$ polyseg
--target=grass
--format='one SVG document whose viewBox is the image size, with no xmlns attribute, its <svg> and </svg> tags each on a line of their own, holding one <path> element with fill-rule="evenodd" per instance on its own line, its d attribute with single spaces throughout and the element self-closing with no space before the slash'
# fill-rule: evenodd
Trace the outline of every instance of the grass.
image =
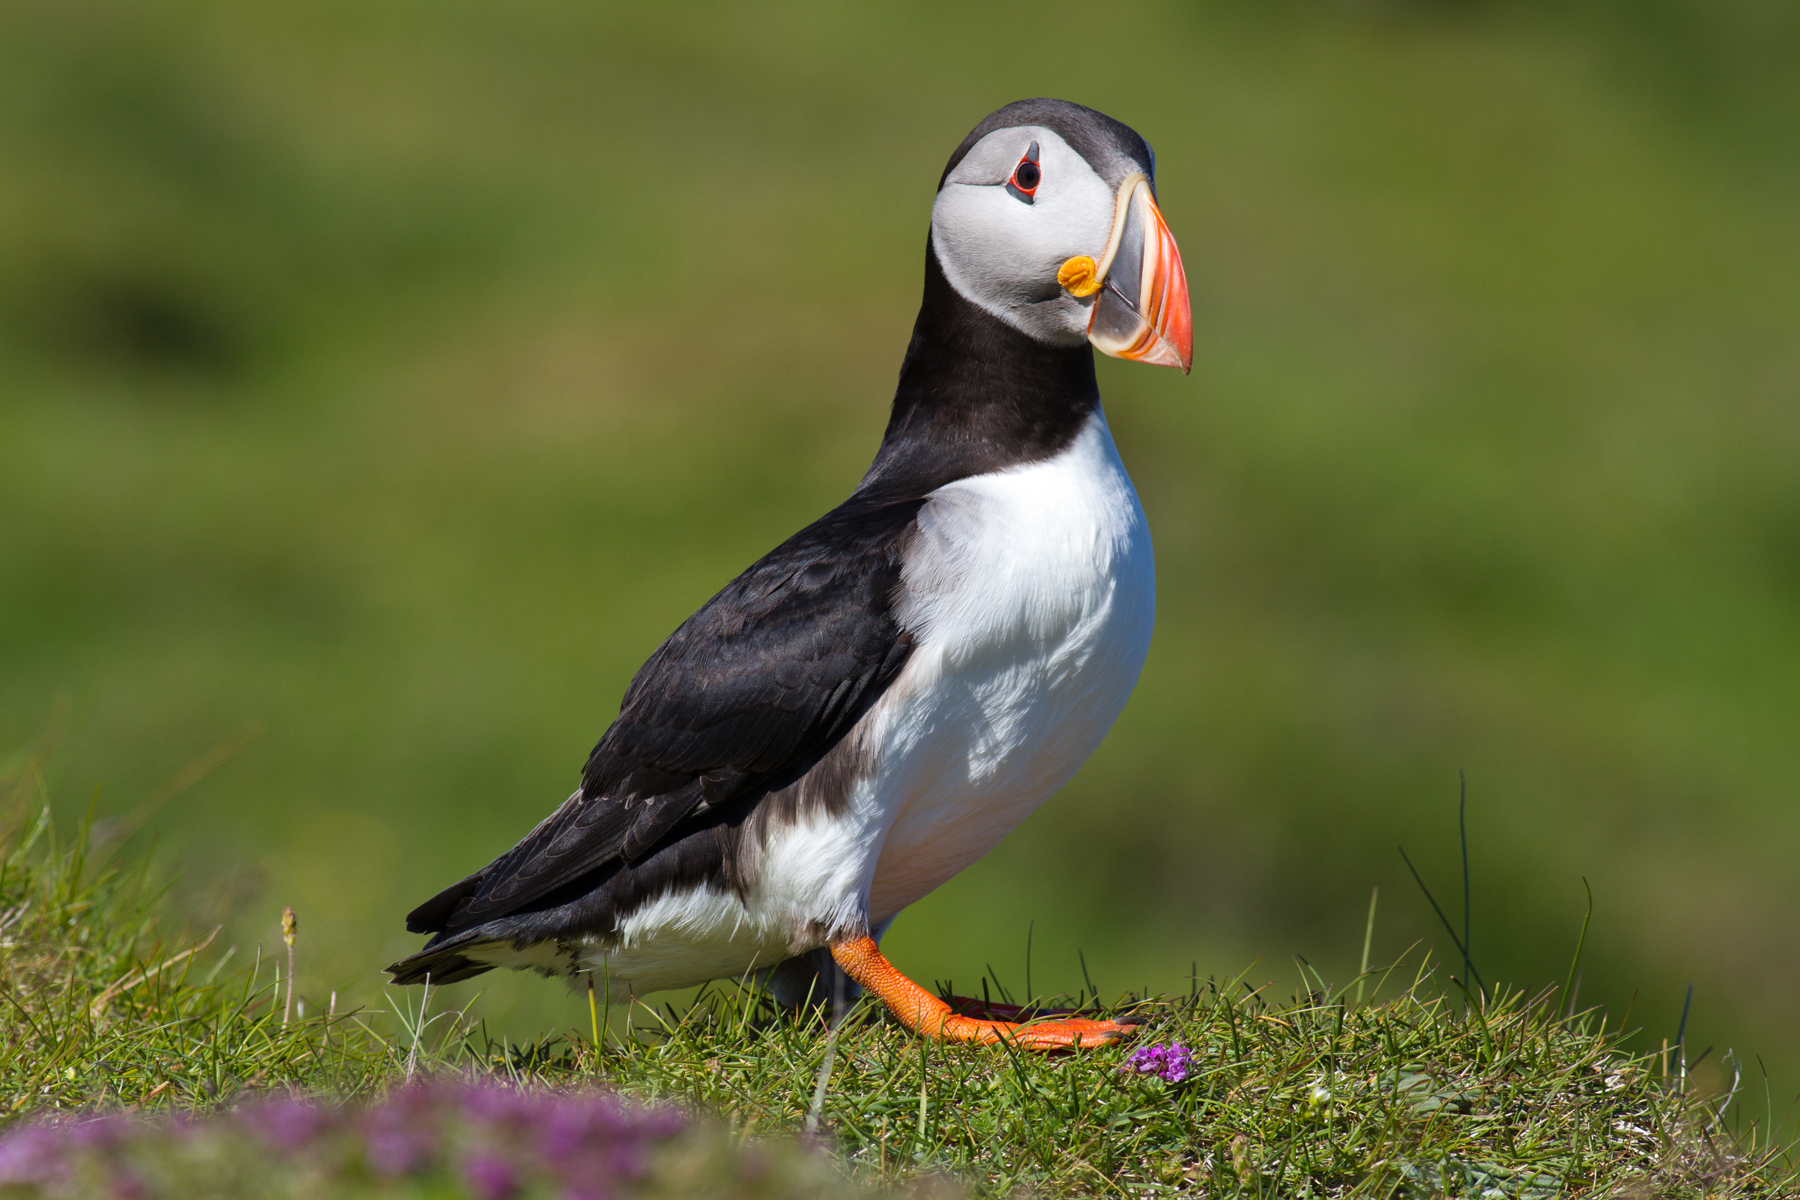
<svg viewBox="0 0 1800 1200">
<path fill-rule="evenodd" d="M 0 1026 L 0 1104 L 9 1118 L 121 1105 L 160 1109 L 206 1107 L 253 1088 L 299 1088 L 349 1096 L 382 1088 L 403 1064 L 400 1050 L 374 1032 L 360 1015 L 339 1014 L 302 1002 L 299 1015 L 283 1022 L 284 995 L 274 964 L 255 951 L 247 963 L 237 947 L 221 947 L 211 935 L 169 937 L 159 921 L 163 891 L 153 884 L 146 859 L 130 871 L 108 860 L 104 842 L 86 822 L 69 839 L 60 837 L 47 809 L 29 804 L 39 780 L 28 766 L 0 785 L 6 816 L 0 840 L 0 1004 L 7 1012 Z"/>
<path fill-rule="evenodd" d="M 1132 1006 L 1150 1021 L 1141 1038 L 1189 1046 L 1199 1068 L 1179 1085 L 1120 1072 L 1122 1053 L 1104 1050 L 1063 1060 L 1021 1056 L 1001 1049 L 937 1048 L 912 1040 L 865 1005 L 855 1010 L 838 1044 L 821 1117 L 837 1148 L 855 1168 L 881 1180 L 945 1169 L 990 1193 L 1021 1188 L 1063 1195 L 1176 1192 L 1215 1196 L 1386 1196 L 1398 1194 L 1611 1195 L 1638 1185 L 1657 1195 L 1777 1195 L 1782 1185 L 1772 1161 L 1723 1129 L 1700 1097 L 1671 1090 L 1646 1060 L 1620 1052 L 1598 1013 L 1561 1021 L 1514 993 L 1467 1012 L 1434 988 L 1423 970 L 1395 995 L 1357 1007 L 1326 985 L 1276 1002 L 1263 990 L 1210 984 L 1185 999 L 1158 998 Z M 713 1002 L 642 1023 L 638 1037 L 602 1049 L 596 1069 L 635 1089 L 727 1112 L 745 1129 L 791 1130 L 803 1113 L 828 1040 L 817 1025 L 749 1019 L 755 1006 L 723 992 Z M 571 1073 L 591 1068 L 590 1048 L 576 1038 L 560 1060 Z"/>
<path fill-rule="evenodd" d="M 1139 1045 L 1182 1043 L 1192 1054 L 1191 1074 L 1177 1083 L 1121 1070 L 1125 1052 L 1111 1047 L 1059 1058 L 1018 1055 L 1003 1047 L 938 1047 L 910 1038 L 865 999 L 850 1007 L 831 1034 L 823 1014 L 781 1014 L 758 992 L 734 985 L 708 986 L 690 1004 L 596 1014 L 595 1030 L 566 1030 L 523 1045 L 486 1037 L 476 1004 L 435 1014 L 427 994 L 397 995 L 385 1011 L 332 1012 L 333 1000 L 289 995 L 279 960 L 220 946 L 208 936 L 166 936 L 148 866 L 111 862 L 92 825 L 60 838 L 29 763 L 9 777 L 0 842 L 0 990 L 9 1013 L 0 1036 L 0 1096 L 9 1122 L 112 1109 L 149 1113 L 211 1111 L 277 1088 L 337 1101 L 381 1097 L 418 1076 L 472 1074 L 530 1087 L 605 1088 L 714 1115 L 734 1140 L 792 1137 L 816 1115 L 817 1137 L 858 1180 L 907 1186 L 947 1173 L 976 1194 L 1280 1196 L 1781 1196 L 1800 1184 L 1770 1136 L 1774 1114 L 1746 1121 L 1737 1095 L 1704 1096 L 1677 1063 L 1627 1052 L 1604 1012 L 1560 1013 L 1561 991 L 1498 991 L 1475 1003 L 1441 986 L 1429 957 L 1332 986 L 1303 963 L 1287 999 L 1270 983 L 1194 979 L 1189 994 L 1100 1003 L 1088 992 L 1063 1002 L 1143 1017 Z"/>
</svg>

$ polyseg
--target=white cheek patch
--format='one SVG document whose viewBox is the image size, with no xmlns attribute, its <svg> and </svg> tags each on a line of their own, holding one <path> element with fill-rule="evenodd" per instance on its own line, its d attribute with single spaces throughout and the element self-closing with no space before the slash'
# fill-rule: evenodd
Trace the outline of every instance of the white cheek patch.
<svg viewBox="0 0 1800 1200">
<path fill-rule="evenodd" d="M 1089 303 L 1068 295 L 1057 282 L 1057 269 L 1072 256 L 1086 254 L 1098 259 L 1104 252 L 1113 225 L 1114 197 L 1107 183 L 1054 132 L 1038 126 L 994 131 L 977 144 L 949 176 L 934 205 L 932 223 L 933 245 L 950 284 L 966 299 L 1037 340 L 1060 345 L 1076 345 L 1085 338 Z M 1031 204 L 1017 198 L 1004 185 L 1032 140 L 1039 143 L 1042 178 Z"/>
</svg>

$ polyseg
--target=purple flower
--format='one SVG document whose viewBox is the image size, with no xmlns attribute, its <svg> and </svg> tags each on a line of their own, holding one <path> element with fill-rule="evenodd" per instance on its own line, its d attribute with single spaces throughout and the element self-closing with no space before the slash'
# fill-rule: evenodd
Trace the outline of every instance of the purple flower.
<svg viewBox="0 0 1800 1200">
<path fill-rule="evenodd" d="M 65 1180 L 70 1172 L 66 1154 L 67 1144 L 55 1128 L 40 1125 L 26 1127 L 13 1132 L 0 1141 L 0 1184 L 55 1185 Z"/>
<path fill-rule="evenodd" d="M 492 1155 L 483 1154 L 472 1157 L 464 1166 L 464 1177 L 470 1193 L 479 1200 L 508 1200 L 520 1190 L 517 1173 L 511 1164 L 500 1158 Z"/>
<path fill-rule="evenodd" d="M 1141 1047 L 1130 1054 L 1121 1068 L 1122 1072 L 1156 1076 L 1169 1083 L 1179 1083 L 1186 1079 L 1193 1065 L 1193 1056 L 1190 1050 L 1180 1042 Z"/>
<path fill-rule="evenodd" d="M 621 1179 L 634 1180 L 644 1177 L 648 1172 L 648 1163 L 644 1147 L 640 1145 L 626 1144 L 618 1144 L 610 1148 L 606 1156 L 606 1164 L 611 1174 Z"/>
<path fill-rule="evenodd" d="M 389 1127 L 371 1129 L 367 1132 L 365 1142 L 369 1164 L 377 1175 L 392 1177 L 421 1172 L 429 1168 L 436 1146 L 436 1137 L 429 1131 L 409 1130 Z"/>
<path fill-rule="evenodd" d="M 136 1126 L 132 1119 L 121 1114 L 113 1114 L 94 1118 L 81 1120 L 64 1127 L 67 1142 L 72 1146 L 97 1150 L 103 1153 L 124 1144 Z"/>
<path fill-rule="evenodd" d="M 361 1124 L 368 1163 L 375 1174 L 391 1177 L 422 1172 L 430 1167 L 438 1146 L 437 1122 L 431 1090 L 422 1086 L 409 1086 L 392 1095 L 385 1105 L 368 1110 L 363 1116 Z"/>
<path fill-rule="evenodd" d="M 546 1105 L 544 1098 L 509 1087 L 484 1082 L 469 1086 L 460 1095 L 465 1118 L 472 1124 L 488 1126 L 509 1132 L 521 1131 L 535 1127 L 542 1122 Z"/>
<path fill-rule="evenodd" d="M 474 1200 L 516 1200 L 525 1193 L 560 1192 L 565 1200 L 606 1200 L 653 1176 L 658 1146 L 692 1127 L 693 1119 L 672 1108 L 646 1108 L 611 1094 L 532 1092 L 481 1081 L 438 1082 L 402 1087 L 378 1103 L 352 1109 L 280 1095 L 248 1101 L 230 1116 L 141 1118 L 120 1115 L 54 1125 L 25 1126 L 0 1136 L 0 1188 L 17 1183 L 54 1191 L 81 1179 L 101 1182 L 117 1200 L 142 1200 L 169 1153 L 198 1140 L 204 1150 L 234 1153 L 247 1150 L 273 1165 L 287 1163 L 329 1173 L 360 1165 L 379 1178 L 412 1177 L 423 1184 L 456 1186 Z M 745 1178 L 761 1177 L 751 1166 Z M 147 1164 L 152 1175 L 135 1174 Z"/>
<path fill-rule="evenodd" d="M 640 1139 L 646 1131 L 646 1121 L 638 1118 L 612 1097 L 602 1096 L 569 1097 L 552 1106 L 543 1125 L 540 1147 L 544 1156 L 554 1163 L 584 1152 L 591 1152 L 619 1141 Z"/>
<path fill-rule="evenodd" d="M 237 1113 L 239 1123 L 259 1136 L 272 1147 L 290 1153 L 303 1149 L 334 1124 L 331 1113 L 325 1106 L 294 1099 L 285 1099 L 249 1105 Z"/>
</svg>

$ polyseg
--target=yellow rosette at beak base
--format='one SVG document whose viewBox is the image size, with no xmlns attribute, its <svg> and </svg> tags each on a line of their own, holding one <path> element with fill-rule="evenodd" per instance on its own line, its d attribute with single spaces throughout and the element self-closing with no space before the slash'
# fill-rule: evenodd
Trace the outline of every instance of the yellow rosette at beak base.
<svg viewBox="0 0 1800 1200">
<path fill-rule="evenodd" d="M 1060 285 L 1074 297 L 1085 298 L 1100 290 L 1102 283 L 1098 266 L 1094 259 L 1086 255 L 1077 255 L 1067 260 L 1059 269 L 1057 277 Z"/>
</svg>

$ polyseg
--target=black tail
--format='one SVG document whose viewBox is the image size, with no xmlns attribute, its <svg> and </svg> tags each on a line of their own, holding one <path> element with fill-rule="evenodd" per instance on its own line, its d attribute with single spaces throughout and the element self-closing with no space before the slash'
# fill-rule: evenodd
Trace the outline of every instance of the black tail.
<svg viewBox="0 0 1800 1200">
<path fill-rule="evenodd" d="M 384 968 L 392 977 L 392 982 L 399 985 L 455 983 L 492 970 L 493 964 L 478 962 L 461 953 L 478 939 L 471 934 L 455 938 L 446 945 L 429 945 L 418 953 Z"/>
<path fill-rule="evenodd" d="M 460 910 L 465 910 L 481 884 L 482 872 L 477 872 L 440 892 L 407 915 L 406 924 L 409 932 L 437 934 L 418 953 L 385 968 L 396 985 L 445 984 L 468 979 L 492 969 L 492 965 L 470 959 L 460 952 L 478 939 L 472 930 L 445 935 Z"/>
</svg>

